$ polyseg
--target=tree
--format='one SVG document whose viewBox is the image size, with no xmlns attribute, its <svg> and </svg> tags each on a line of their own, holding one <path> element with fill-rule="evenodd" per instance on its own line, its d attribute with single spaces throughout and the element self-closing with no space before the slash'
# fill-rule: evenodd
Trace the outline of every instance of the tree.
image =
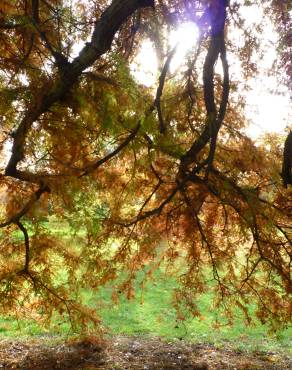
<svg viewBox="0 0 292 370">
<path fill-rule="evenodd" d="M 291 133 L 286 140 L 282 173 L 285 187 L 280 176 L 283 139 L 272 135 L 258 145 L 245 135 L 244 101 L 239 97 L 243 85 L 230 79 L 227 50 L 239 58 L 245 78 L 257 71 L 251 56 L 260 50 L 262 40 L 258 29 L 248 33 L 240 9 L 250 3 L 228 2 L 224 0 L 203 1 L 143 0 L 82 1 L 48 0 L 15 0 L 1 2 L 1 72 L 0 76 L 1 144 L 2 171 L 0 176 L 4 207 L 1 211 L 0 298 L 2 312 L 42 307 L 48 317 L 55 309 L 62 313 L 66 311 L 72 321 L 84 324 L 89 320 L 98 321 L 93 311 L 78 303 L 78 292 L 85 287 L 98 288 L 124 271 L 126 277 L 119 288 L 131 296 L 136 272 L 152 258 L 174 265 L 179 262 L 181 290 L 176 292 L 180 302 L 197 315 L 196 296 L 206 290 L 211 271 L 218 306 L 223 306 L 228 317 L 232 315 L 232 308 L 235 304 L 243 311 L 248 321 L 253 320 L 246 307 L 251 297 L 257 302 L 257 316 L 263 321 L 268 320 L 275 326 L 283 325 L 291 319 L 291 215 L 290 190 L 287 186 L 291 183 Z M 200 34 L 197 49 L 188 55 L 183 68 L 172 77 L 168 67 L 175 52 L 169 48 L 168 32 L 179 24 L 191 20 L 199 26 Z M 148 89 L 133 78 L 130 67 L 145 37 L 151 40 L 159 58 L 160 74 L 155 94 L 152 86 Z M 275 20 L 283 39 L 279 47 L 288 78 L 291 68 L 288 50 L 289 5 L 275 0 L 270 7 L 259 2 L 259 6 Z M 81 244 L 63 239 L 43 220 L 49 215 L 56 223 L 69 222 L 78 240 L 78 231 L 87 232 Z M 231 32 L 239 32 L 244 39 L 243 46 L 236 44 Z M 222 76 L 215 71 L 217 60 L 222 66 Z M 162 249 L 160 241 L 167 241 Z"/>
</svg>

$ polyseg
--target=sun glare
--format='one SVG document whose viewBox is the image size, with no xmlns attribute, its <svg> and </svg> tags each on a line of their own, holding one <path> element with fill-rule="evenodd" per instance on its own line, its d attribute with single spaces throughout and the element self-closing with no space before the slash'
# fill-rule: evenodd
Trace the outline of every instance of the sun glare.
<svg viewBox="0 0 292 370">
<path fill-rule="evenodd" d="M 183 62 L 187 53 L 191 50 L 197 45 L 199 37 L 199 30 L 196 24 L 192 22 L 186 22 L 181 25 L 175 30 L 171 32 L 169 37 L 170 45 L 173 47 L 177 46 L 177 50 L 172 61 L 170 68 L 173 73 Z"/>
<path fill-rule="evenodd" d="M 291 111 L 288 91 L 281 95 L 269 92 L 270 90 L 278 85 L 276 81 L 262 72 L 271 67 L 272 62 L 275 58 L 276 52 L 276 48 L 271 44 L 269 49 L 264 57 L 261 61 L 260 75 L 250 79 L 250 89 L 247 95 L 246 117 L 250 121 L 250 125 L 247 131 L 248 135 L 255 139 L 265 132 L 283 132 L 288 123 L 291 118 Z M 194 52 L 199 40 L 199 30 L 196 24 L 192 22 L 187 22 L 182 24 L 176 29 L 170 32 L 168 37 L 169 51 L 176 47 L 176 52 L 170 64 L 170 73 L 174 74 L 183 63 L 188 52 Z M 148 87 L 157 88 L 160 73 L 159 68 L 159 64 L 153 44 L 150 40 L 145 40 L 142 44 L 139 52 L 134 62 L 131 66 L 132 73 L 138 82 Z M 229 53 L 228 58 L 230 65 L 230 76 L 236 80 L 241 79 L 240 70 L 240 63 L 235 56 Z M 266 39 L 275 41 L 275 32 L 270 23 L 266 28 Z M 216 68 L 216 72 L 222 75 L 221 64 L 219 63 Z"/>
<path fill-rule="evenodd" d="M 140 83 L 148 87 L 149 87 L 155 84 L 157 80 L 158 69 L 158 65 L 157 56 L 155 52 L 154 48 L 150 40 L 145 40 L 142 44 L 139 52 L 135 60 L 131 65 L 131 71 L 136 80 Z"/>
<path fill-rule="evenodd" d="M 132 73 L 138 82 L 148 87 L 155 85 L 158 81 L 159 74 L 158 67 L 159 64 L 157 58 L 154 47 L 150 40 L 145 40 L 142 44 L 139 52 L 134 62 L 131 66 Z M 172 73 L 178 69 L 183 62 L 188 51 L 195 47 L 198 41 L 199 33 L 198 28 L 193 21 L 181 24 L 177 29 L 170 32 L 169 37 L 169 42 L 170 50 L 176 47 L 176 52 L 171 62 L 170 71 Z"/>
</svg>

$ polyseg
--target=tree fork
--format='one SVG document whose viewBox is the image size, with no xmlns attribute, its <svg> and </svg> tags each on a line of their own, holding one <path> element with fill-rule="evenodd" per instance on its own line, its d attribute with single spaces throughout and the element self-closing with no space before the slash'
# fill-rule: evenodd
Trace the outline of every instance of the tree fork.
<svg viewBox="0 0 292 370">
<path fill-rule="evenodd" d="M 215 153 L 217 137 L 218 132 L 225 116 L 229 93 L 229 78 L 228 65 L 226 57 L 226 50 L 224 32 L 226 17 L 226 8 L 229 4 L 225 1 L 219 0 L 216 6 L 211 6 L 205 11 L 210 14 L 211 38 L 203 69 L 203 80 L 204 98 L 207 114 L 205 128 L 198 138 L 187 152 L 181 157 L 180 176 L 182 176 L 186 171 L 188 166 L 196 161 L 196 157 L 199 153 L 207 144 L 210 139 L 210 147 L 208 159 L 208 164 L 207 173 L 210 169 Z M 222 63 L 224 76 L 223 79 L 223 90 L 220 105 L 219 112 L 217 112 L 214 89 L 214 66 L 220 54 Z"/>
<path fill-rule="evenodd" d="M 44 94 L 39 102 L 32 102 L 25 115 L 13 135 L 14 140 L 12 147 L 12 153 L 5 171 L 5 175 L 17 178 L 17 165 L 24 157 L 24 146 L 26 137 L 33 123 L 56 102 L 61 100 L 78 80 L 84 70 L 93 64 L 98 58 L 109 50 L 114 37 L 116 33 L 128 17 L 134 13 L 137 9 L 147 7 L 154 7 L 154 0 L 114 0 L 111 4 L 96 22 L 92 36 L 91 42 L 87 43 L 76 58 L 72 62 L 67 65 L 63 72 L 59 76 L 57 80 L 53 81 L 52 86 L 48 92 Z"/>
</svg>

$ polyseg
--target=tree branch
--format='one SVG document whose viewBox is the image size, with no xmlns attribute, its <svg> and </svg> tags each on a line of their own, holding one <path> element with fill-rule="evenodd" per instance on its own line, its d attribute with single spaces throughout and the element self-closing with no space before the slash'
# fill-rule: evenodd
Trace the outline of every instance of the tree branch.
<svg viewBox="0 0 292 370">
<path fill-rule="evenodd" d="M 20 221 L 15 222 L 15 223 L 19 228 L 22 232 L 24 236 L 25 246 L 25 262 L 24 267 L 22 271 L 24 273 L 28 273 L 29 271 L 30 253 L 29 237 L 28 234 L 27 230 L 24 226 Z"/>
<path fill-rule="evenodd" d="M 287 189 L 288 184 L 292 185 L 292 131 L 290 131 L 285 141 L 283 155 L 282 173 L 282 177 L 284 185 Z"/>
<path fill-rule="evenodd" d="M 37 190 L 33 195 L 32 197 L 20 211 L 13 216 L 7 221 L 3 223 L 0 224 L 0 228 L 2 228 L 8 226 L 13 223 L 14 223 L 18 225 L 19 220 L 28 212 L 36 201 L 39 200 L 40 196 L 44 193 L 46 192 L 50 192 L 50 190 L 47 186 L 43 186 Z"/>
<path fill-rule="evenodd" d="M 210 140 L 210 148 L 207 162 L 208 166 L 206 173 L 206 177 L 211 167 L 215 153 L 218 132 L 222 124 L 225 115 L 229 93 L 229 80 L 228 65 L 226 55 L 226 50 L 224 36 L 224 29 L 226 17 L 226 9 L 227 3 L 224 1 L 219 3 L 217 13 L 210 8 L 211 16 L 211 38 L 203 69 L 203 76 L 204 98 L 207 114 L 206 121 L 204 129 L 198 138 L 187 152 L 181 157 L 180 171 L 180 177 L 186 171 L 188 166 L 195 162 L 197 156 Z M 220 54 L 223 67 L 224 76 L 223 79 L 223 90 L 220 105 L 219 112 L 218 114 L 215 101 L 214 74 L 214 66 Z"/>
<path fill-rule="evenodd" d="M 226 111 L 228 100 L 230 86 L 229 85 L 229 68 L 226 56 L 226 49 L 224 39 L 222 39 L 220 47 L 220 55 L 223 68 L 223 89 L 222 94 L 219 111 L 215 122 L 210 122 L 210 129 L 211 133 L 209 154 L 207 162 L 208 162 L 208 165 L 205 176 L 207 178 L 213 162 L 215 154 L 218 133 L 224 119 Z"/>
<path fill-rule="evenodd" d="M 160 100 L 162 95 L 165 82 L 166 75 L 169 69 L 170 63 L 176 51 L 177 47 L 176 45 L 171 51 L 168 56 L 162 70 L 161 74 L 159 78 L 159 85 L 157 89 L 156 97 L 154 103 L 155 106 L 157 110 L 159 122 L 159 127 L 160 133 L 164 133 L 166 130 L 162 113 L 161 106 L 161 102 Z"/>
<path fill-rule="evenodd" d="M 87 166 L 84 170 L 84 172 L 78 177 L 82 177 L 97 169 L 99 167 L 104 163 L 108 161 L 116 155 L 132 141 L 136 136 L 139 130 L 140 126 L 140 121 L 138 124 L 129 136 L 113 151 L 106 156 L 99 160 Z"/>
<path fill-rule="evenodd" d="M 44 86 L 44 92 L 42 96 L 37 96 L 30 104 L 25 115 L 13 135 L 14 138 L 10 157 L 5 171 L 5 175 L 17 178 L 17 165 L 24 157 L 24 146 L 27 135 L 33 123 L 56 102 L 61 100 L 65 95 L 69 91 L 85 69 L 92 65 L 99 57 L 109 50 L 115 34 L 126 19 L 139 8 L 154 6 L 154 0 L 113 0 L 111 4 L 96 22 L 91 40 L 91 42 L 87 43 L 78 56 L 73 61 L 66 66 L 66 70 L 55 80 L 51 84 L 51 88 L 47 91 L 48 87 Z"/>
</svg>

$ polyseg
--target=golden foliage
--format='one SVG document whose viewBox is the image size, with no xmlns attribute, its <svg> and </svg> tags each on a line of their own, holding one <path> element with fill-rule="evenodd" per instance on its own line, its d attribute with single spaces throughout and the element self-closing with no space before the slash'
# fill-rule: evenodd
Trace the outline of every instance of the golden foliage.
<svg viewBox="0 0 292 370">
<path fill-rule="evenodd" d="M 26 316 L 32 310 L 36 319 L 49 318 L 56 310 L 74 325 L 100 324 L 96 311 L 82 306 L 82 291 L 89 288 L 96 291 L 111 280 L 120 279 L 112 298 L 117 303 L 121 291 L 130 299 L 135 296 L 134 281 L 138 270 L 148 266 L 146 279 L 153 278 L 153 271 L 163 264 L 167 271 L 177 276 L 182 289 L 174 291 L 174 303 L 180 320 L 184 320 L 187 307 L 192 314 L 203 318 L 196 304 L 197 296 L 209 289 L 216 293 L 216 305 L 223 307 L 230 322 L 234 305 L 242 310 L 248 323 L 252 321 L 247 307 L 251 298 L 257 302 L 257 317 L 278 327 L 291 320 L 291 216 L 292 212 L 291 189 L 282 187 L 280 175 L 280 159 L 284 139 L 280 136 L 267 136 L 257 145 L 245 134 L 244 104 L 237 99 L 241 89 L 232 81 L 227 84 L 227 74 L 210 76 L 215 85 L 210 87 L 209 75 L 199 78 L 214 53 L 225 63 L 223 46 L 216 51 L 216 43 L 206 28 L 202 32 L 199 50 L 191 52 L 175 75 L 167 74 L 157 82 L 159 94 L 135 81 L 131 73 L 131 64 L 145 39 L 149 38 L 156 49 L 161 67 L 169 57 L 167 30 L 189 19 L 191 9 L 194 21 L 200 23 L 201 2 L 194 1 L 188 10 L 184 1 L 161 1 L 151 10 L 151 1 L 98 2 L 79 1 L 75 10 L 60 1 L 35 2 L 30 8 L 21 0 L 16 2 L 2 1 L 0 5 L 0 26 L 3 30 L 0 37 L 0 112 L 1 118 L 0 141 L 1 158 L 0 195 L 3 205 L 0 210 L 0 290 L 1 312 L 13 311 Z M 254 66 L 248 63 L 252 53 L 261 51 L 257 34 L 250 38 L 236 8 L 231 7 L 228 28 L 219 36 L 231 52 L 241 60 L 246 78 L 255 73 Z M 228 31 L 236 28 L 246 37 L 241 45 L 235 44 Z M 228 106 L 221 101 L 230 87 Z M 224 110 L 222 120 L 217 114 Z"/>
</svg>

